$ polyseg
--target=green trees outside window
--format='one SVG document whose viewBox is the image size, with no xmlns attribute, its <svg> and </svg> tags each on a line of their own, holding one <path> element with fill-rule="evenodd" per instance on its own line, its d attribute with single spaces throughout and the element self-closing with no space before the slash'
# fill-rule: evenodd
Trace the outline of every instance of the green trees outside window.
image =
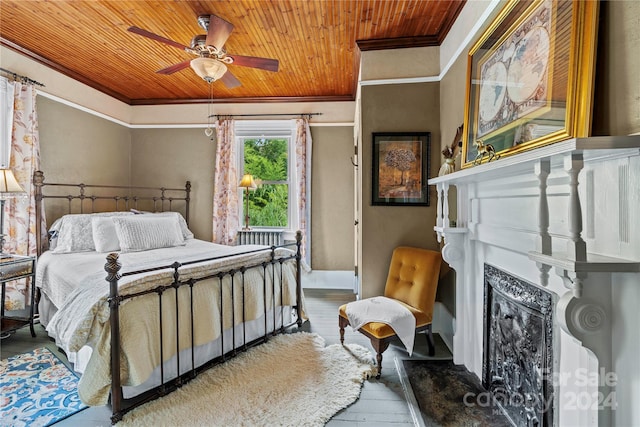
<svg viewBox="0 0 640 427">
<path fill-rule="evenodd" d="M 261 227 L 288 227 L 289 191 L 288 156 L 288 139 L 271 139 L 261 138 L 259 139 L 244 139 L 244 173 L 253 175 L 254 179 L 258 184 L 258 189 L 249 192 L 250 225 Z"/>
</svg>

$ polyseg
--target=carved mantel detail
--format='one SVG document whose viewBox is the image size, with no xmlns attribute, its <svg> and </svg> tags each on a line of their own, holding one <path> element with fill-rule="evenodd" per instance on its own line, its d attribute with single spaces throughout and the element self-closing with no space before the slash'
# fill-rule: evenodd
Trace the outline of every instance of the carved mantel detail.
<svg viewBox="0 0 640 427">
<path fill-rule="evenodd" d="M 482 305 L 479 300 L 483 296 L 482 264 L 491 264 L 548 291 L 553 296 L 550 308 L 554 314 L 558 349 L 556 359 L 559 374 L 574 378 L 578 369 L 594 374 L 613 372 L 621 359 L 631 357 L 626 353 L 622 358 L 615 352 L 629 350 L 612 348 L 612 334 L 628 332 L 613 330 L 621 315 L 618 309 L 620 302 L 612 290 L 622 276 L 628 293 L 631 282 L 640 276 L 640 253 L 629 243 L 640 237 L 629 219 L 639 208 L 638 201 L 629 197 L 639 177 L 640 135 L 624 136 L 574 138 L 428 180 L 436 189 L 438 205 L 434 230 L 440 242 L 444 241 L 442 257 L 456 272 L 456 304 L 453 341 L 453 360 L 480 376 L 483 360 L 477 352 L 483 348 L 477 325 L 482 322 Z M 613 421 L 611 406 L 592 405 L 584 411 L 571 411 L 559 404 L 554 425 L 610 426 Z M 581 385 L 576 382 L 560 385 L 559 396 L 580 393 L 608 396 L 616 387 L 605 384 Z M 456 194 L 456 203 L 448 202 L 452 194 Z M 612 187 L 617 189 L 616 194 L 609 192 Z"/>
<path fill-rule="evenodd" d="M 464 252 L 464 246 L 466 229 L 450 228 L 443 230 L 442 234 L 444 238 L 445 244 L 442 250 L 443 259 L 455 270 L 460 273 L 464 266 L 465 259 Z"/>
<path fill-rule="evenodd" d="M 591 335 L 596 333 L 602 331 L 608 320 L 607 312 L 602 305 L 590 299 L 584 298 L 575 298 L 571 292 L 566 292 L 559 300 L 556 307 L 556 312 L 559 323 L 563 330 L 578 340 L 583 341 L 586 335 Z"/>
</svg>

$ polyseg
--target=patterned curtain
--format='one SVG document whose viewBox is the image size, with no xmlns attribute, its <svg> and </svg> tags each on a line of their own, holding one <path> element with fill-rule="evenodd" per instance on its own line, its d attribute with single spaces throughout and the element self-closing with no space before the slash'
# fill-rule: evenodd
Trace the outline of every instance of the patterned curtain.
<svg viewBox="0 0 640 427">
<path fill-rule="evenodd" d="M 296 194 L 297 198 L 298 217 L 299 223 L 298 227 L 303 233 L 302 248 L 302 255 L 308 269 L 311 270 L 311 170 L 312 148 L 312 141 L 308 119 L 305 118 L 296 120 L 296 134 L 295 139 L 296 161 L 296 176 L 298 183 Z"/>
<path fill-rule="evenodd" d="M 14 85 L 14 105 L 12 130 L 10 167 L 13 171 L 18 182 L 26 192 L 27 197 L 8 199 L 5 204 L 5 226 L 8 230 L 4 250 L 10 253 L 24 255 L 37 255 L 36 239 L 35 190 L 32 179 L 34 172 L 40 168 L 40 157 L 38 125 L 36 106 L 36 90 L 33 85 L 25 84 L 18 82 L 8 82 Z M 24 307 L 29 297 L 25 281 L 11 283 L 7 288 L 7 296 L 5 305 L 7 309 L 20 309 Z M 16 293 L 22 297 L 18 301 L 15 297 Z M 47 230 L 44 225 L 41 230 Z M 42 217 L 45 224 L 44 213 Z"/>
<path fill-rule="evenodd" d="M 237 169 L 237 158 L 234 125 L 234 119 L 225 119 L 217 122 L 216 127 L 216 134 L 217 140 L 214 181 L 213 220 L 213 242 L 221 244 L 232 245 L 235 240 L 239 226 L 238 189 L 239 179 Z"/>
</svg>

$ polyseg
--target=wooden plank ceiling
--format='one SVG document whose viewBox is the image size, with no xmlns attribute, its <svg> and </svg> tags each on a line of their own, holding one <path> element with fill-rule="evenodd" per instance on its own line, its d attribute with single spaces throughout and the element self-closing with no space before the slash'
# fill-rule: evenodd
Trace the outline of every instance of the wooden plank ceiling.
<svg viewBox="0 0 640 427">
<path fill-rule="evenodd" d="M 195 57 L 187 52 L 127 31 L 130 26 L 136 26 L 187 46 L 194 35 L 206 33 L 197 23 L 198 15 L 215 14 L 236 26 L 224 46 L 228 53 L 279 59 L 278 73 L 234 65 L 228 67 L 243 85 L 228 90 L 221 81 L 212 83 L 215 102 L 243 102 L 353 100 L 355 95 L 360 50 L 439 45 L 462 8 L 465 1 L 420 0 L 270 0 L 196 1 L 88 0 L 49 1 L 35 0 L 1 0 L 0 5 L 0 42 L 5 46 L 20 52 L 65 74 L 132 105 L 147 104 L 206 102 L 209 96 L 209 85 L 188 68 L 169 75 L 156 74 L 157 70 Z"/>
</svg>

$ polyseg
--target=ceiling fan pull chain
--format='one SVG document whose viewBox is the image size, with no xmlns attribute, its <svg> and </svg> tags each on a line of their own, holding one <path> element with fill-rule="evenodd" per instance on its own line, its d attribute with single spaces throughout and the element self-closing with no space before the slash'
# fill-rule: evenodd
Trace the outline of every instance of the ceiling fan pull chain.
<svg viewBox="0 0 640 427">
<path fill-rule="evenodd" d="M 207 137 L 212 137 L 213 133 L 213 129 L 211 127 L 211 119 L 212 115 L 211 111 L 213 100 L 213 86 L 211 81 L 209 81 L 210 94 L 208 106 L 207 123 L 207 127 L 204 132 Z"/>
</svg>

